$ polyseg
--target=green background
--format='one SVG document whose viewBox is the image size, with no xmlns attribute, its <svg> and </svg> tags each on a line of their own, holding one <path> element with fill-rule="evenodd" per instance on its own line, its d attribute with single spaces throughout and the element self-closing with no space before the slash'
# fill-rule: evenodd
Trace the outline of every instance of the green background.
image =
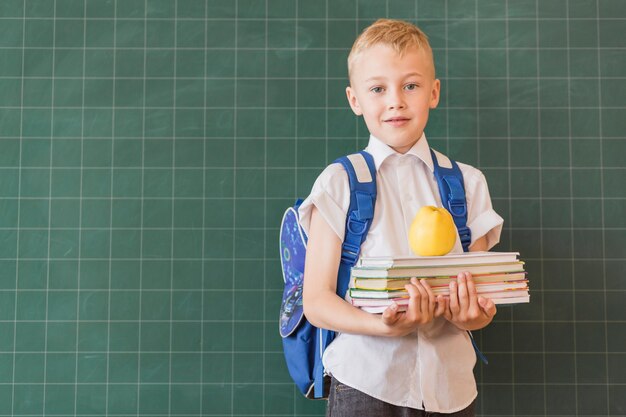
<svg viewBox="0 0 626 417">
<path fill-rule="evenodd" d="M 479 385 L 478 412 L 482 416 L 572 415 L 626 415 L 626 141 L 626 2 L 609 0 L 1 0 L 0 11 L 0 416 L 17 415 L 181 415 L 236 416 L 323 415 L 324 403 L 303 400 L 290 381 L 283 362 L 277 320 L 282 280 L 277 253 L 281 213 L 298 196 L 306 196 L 319 171 L 336 157 L 362 148 L 369 137 L 362 121 L 353 116 L 344 97 L 347 53 L 358 31 L 380 16 L 413 20 L 430 35 L 443 88 L 440 107 L 432 113 L 426 132 L 432 145 L 452 157 L 479 167 L 487 176 L 495 208 L 506 219 L 499 251 L 519 250 L 530 274 L 532 303 L 500 310 L 494 322 L 477 337 L 491 364 L 476 368 Z"/>
</svg>

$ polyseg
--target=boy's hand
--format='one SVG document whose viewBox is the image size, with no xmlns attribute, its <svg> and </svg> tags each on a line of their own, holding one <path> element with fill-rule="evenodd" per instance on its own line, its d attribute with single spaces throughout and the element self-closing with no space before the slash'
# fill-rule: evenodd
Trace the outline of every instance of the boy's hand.
<svg viewBox="0 0 626 417">
<path fill-rule="evenodd" d="M 446 303 L 448 308 L 443 309 L 445 318 L 463 330 L 477 330 L 483 328 L 491 322 L 497 311 L 495 304 L 492 300 L 478 295 L 470 272 L 461 272 L 457 278 L 457 282 L 452 281 L 449 285 L 450 295 Z M 439 298 L 438 304 L 444 304 Z"/>
<path fill-rule="evenodd" d="M 445 305 L 437 305 L 436 298 L 427 282 L 423 279 L 419 281 L 415 278 L 411 278 L 410 283 L 405 286 L 409 294 L 409 302 L 407 310 L 403 312 L 398 312 L 398 305 L 394 303 L 383 312 L 382 317 L 382 321 L 386 328 L 386 332 L 388 336 L 404 336 L 411 333 L 416 330 L 418 326 L 428 323 L 435 317 L 443 315 Z"/>
</svg>

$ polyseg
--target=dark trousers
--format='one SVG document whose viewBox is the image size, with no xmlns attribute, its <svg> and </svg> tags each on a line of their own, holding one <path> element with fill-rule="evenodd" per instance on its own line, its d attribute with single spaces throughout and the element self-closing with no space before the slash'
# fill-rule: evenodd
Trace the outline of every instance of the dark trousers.
<svg viewBox="0 0 626 417">
<path fill-rule="evenodd" d="M 441 416 L 462 417 L 475 417 L 474 402 L 465 409 L 458 412 L 448 414 L 440 413 L 433 413 L 422 410 L 397 406 L 390 404 L 374 398 L 340 382 L 332 377 L 331 383 L 326 417 L 364 417 L 368 416 L 377 417 L 437 417 Z"/>
</svg>

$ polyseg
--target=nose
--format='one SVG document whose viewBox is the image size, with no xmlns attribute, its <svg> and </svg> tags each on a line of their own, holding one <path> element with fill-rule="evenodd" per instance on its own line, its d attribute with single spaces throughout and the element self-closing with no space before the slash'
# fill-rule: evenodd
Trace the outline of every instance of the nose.
<svg viewBox="0 0 626 417">
<path fill-rule="evenodd" d="M 404 109 L 406 106 L 402 92 L 394 89 L 390 90 L 387 96 L 388 100 L 387 104 L 389 110 L 393 110 Z"/>
</svg>

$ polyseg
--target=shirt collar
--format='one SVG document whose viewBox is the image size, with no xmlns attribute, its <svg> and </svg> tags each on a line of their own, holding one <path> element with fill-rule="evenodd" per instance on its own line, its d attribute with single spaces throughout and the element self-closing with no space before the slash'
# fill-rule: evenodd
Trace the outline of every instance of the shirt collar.
<svg viewBox="0 0 626 417">
<path fill-rule="evenodd" d="M 375 136 L 371 135 L 366 150 L 373 156 L 377 172 L 385 160 L 391 155 L 404 156 L 397 152 Z M 409 149 L 405 155 L 412 155 L 416 157 L 426 164 L 430 171 L 434 171 L 432 158 L 427 140 L 424 133 L 423 133 L 419 140 Z"/>
</svg>

